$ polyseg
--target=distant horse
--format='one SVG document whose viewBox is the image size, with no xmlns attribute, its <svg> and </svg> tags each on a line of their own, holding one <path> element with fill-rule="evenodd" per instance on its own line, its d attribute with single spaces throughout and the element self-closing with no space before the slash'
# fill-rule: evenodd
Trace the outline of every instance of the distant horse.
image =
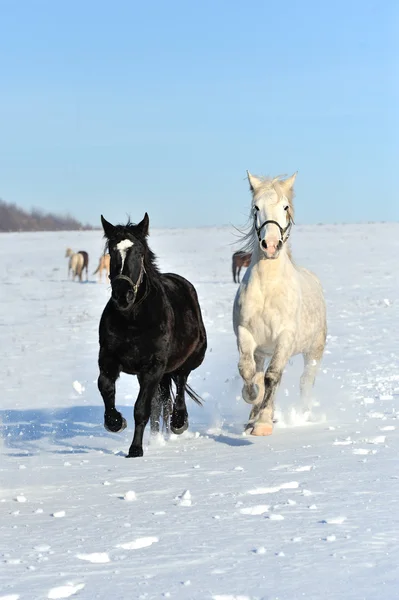
<svg viewBox="0 0 399 600">
<path fill-rule="evenodd" d="M 200 366 L 203 361 L 207 345 L 206 334 L 195 288 L 184 278 L 173 273 L 161 274 L 155 263 L 155 257 L 147 243 L 149 218 L 146 212 L 140 224 L 113 225 L 101 217 L 110 257 L 110 277 L 112 294 L 103 312 L 99 327 L 99 339 L 100 343 L 98 387 L 103 399 L 105 408 L 104 427 L 111 432 L 118 432 L 126 428 L 126 421 L 115 407 L 115 383 L 121 372 L 137 375 L 140 389 L 134 408 L 135 432 L 127 457 L 143 456 L 142 442 L 144 430 L 151 416 L 151 428 L 153 432 L 159 431 L 159 422 L 162 406 L 167 420 L 169 408 L 172 404 L 172 381 L 176 386 L 176 394 L 171 411 L 170 428 L 173 433 L 180 434 L 188 428 L 188 417 L 185 399 L 185 392 L 200 405 L 202 401 L 186 382 L 190 372 Z"/>
<path fill-rule="evenodd" d="M 102 279 L 102 271 L 105 270 L 106 274 L 106 281 L 109 276 L 110 270 L 110 255 L 108 254 L 104 254 L 100 257 L 99 262 L 99 264 L 97 268 L 93 273 L 93 275 L 97 273 L 99 273 L 99 280 L 101 283 Z"/>
<path fill-rule="evenodd" d="M 233 277 L 234 283 L 240 283 L 240 273 L 242 267 L 248 267 L 250 263 L 252 254 L 241 250 L 234 253 L 232 259 L 232 267 Z"/>
<path fill-rule="evenodd" d="M 259 178 L 247 173 L 252 194 L 251 227 L 248 233 L 244 236 L 248 249 L 252 251 L 252 261 L 236 294 L 233 313 L 233 324 L 239 352 L 238 368 L 244 383 L 242 394 L 245 401 L 253 405 L 246 430 L 253 435 L 270 435 L 273 429 L 274 397 L 285 366 L 291 356 L 301 353 L 304 358 L 304 371 L 300 380 L 301 397 L 305 403 L 305 408 L 310 409 L 310 396 L 319 363 L 323 355 L 326 339 L 326 310 L 321 284 L 313 273 L 294 264 L 287 242 L 293 223 L 293 187 L 296 174 L 284 180 L 280 179 Z M 264 364 L 266 357 L 271 359 L 264 374 Z"/>
<path fill-rule="evenodd" d="M 84 269 L 86 270 L 86 280 L 88 280 L 88 274 L 89 256 L 87 252 L 85 251 L 78 251 L 78 253 L 76 253 L 81 255 L 83 259 L 83 266 L 80 273 L 79 274 L 79 279 L 81 282 L 82 278 L 82 274 Z M 68 278 L 71 269 L 70 264 L 71 266 L 71 258 L 74 254 L 74 253 L 71 248 L 67 248 L 66 251 L 65 257 L 70 257 L 70 259 L 68 269 Z M 75 261 L 77 260 L 79 259 L 75 259 Z"/>
<path fill-rule="evenodd" d="M 84 256 L 80 253 L 75 253 L 68 247 L 65 257 L 69 257 L 68 266 L 68 279 L 71 273 L 73 282 L 77 276 L 80 282 L 82 280 L 82 275 L 84 264 Z"/>
</svg>

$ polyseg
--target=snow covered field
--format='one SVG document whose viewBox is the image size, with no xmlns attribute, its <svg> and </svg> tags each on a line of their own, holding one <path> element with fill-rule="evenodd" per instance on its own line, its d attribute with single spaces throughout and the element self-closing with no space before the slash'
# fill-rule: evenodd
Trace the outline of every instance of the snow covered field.
<svg viewBox="0 0 399 600">
<path fill-rule="evenodd" d="M 231 315 L 236 286 L 231 276 L 232 228 L 151 231 L 150 244 L 162 269 L 181 273 L 197 286 L 210 345 L 203 366 L 191 375 L 190 383 L 205 400 L 204 408 L 189 404 L 190 428 L 183 436 L 146 441 L 143 459 L 124 459 L 133 433 L 132 405 L 138 389 L 134 378 L 122 375 L 117 387 L 117 403 L 129 423 L 122 435 L 107 433 L 103 427 L 103 404 L 97 388 L 97 331 L 100 314 L 109 296 L 109 285 L 96 283 L 94 275 L 86 284 L 67 282 L 66 246 L 89 251 L 93 273 L 104 244 L 100 232 L 5 234 L 0 235 L 0 340 L 3 359 L 0 364 L 0 459 L 0 600 L 40 600 L 48 598 L 110 599 L 279 600 L 393 600 L 399 598 L 399 285 L 398 280 L 399 224 L 372 224 L 368 225 L 296 226 L 291 234 L 295 261 L 317 272 L 326 291 L 329 332 L 327 349 L 315 389 L 317 401 L 311 422 L 304 422 L 297 399 L 301 359 L 295 358 L 287 368 L 277 399 L 279 423 L 271 438 L 244 437 L 241 430 L 251 408 L 242 401 Z"/>
</svg>

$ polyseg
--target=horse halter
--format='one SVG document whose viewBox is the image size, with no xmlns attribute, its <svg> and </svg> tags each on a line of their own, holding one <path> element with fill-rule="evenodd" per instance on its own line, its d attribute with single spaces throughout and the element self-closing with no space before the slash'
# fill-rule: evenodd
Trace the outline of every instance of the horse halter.
<svg viewBox="0 0 399 600">
<path fill-rule="evenodd" d="M 289 215 L 289 221 L 286 227 L 282 228 L 280 224 L 276 221 L 272 220 L 267 220 L 262 223 L 258 228 L 256 225 L 256 212 L 254 215 L 255 225 L 255 229 L 260 243 L 261 239 L 260 233 L 264 226 L 268 224 L 275 224 L 279 228 L 281 236 L 281 243 L 284 244 L 288 239 L 290 235 L 293 222 Z"/>
<path fill-rule="evenodd" d="M 138 291 L 139 288 L 143 280 L 144 273 L 147 271 L 145 271 L 144 262 L 144 257 L 142 257 L 141 260 L 141 266 L 139 275 L 137 281 L 135 282 L 129 277 L 125 275 L 121 274 L 118 275 L 113 278 L 111 284 L 117 280 L 124 280 L 128 282 L 132 288 L 134 293 L 134 299 L 136 298 Z"/>
</svg>

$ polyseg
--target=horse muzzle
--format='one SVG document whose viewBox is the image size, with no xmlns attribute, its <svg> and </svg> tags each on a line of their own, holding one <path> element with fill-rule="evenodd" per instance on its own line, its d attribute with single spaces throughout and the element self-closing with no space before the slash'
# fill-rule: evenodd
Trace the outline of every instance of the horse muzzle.
<svg viewBox="0 0 399 600">
<path fill-rule="evenodd" d="M 260 239 L 260 247 L 266 259 L 276 259 L 279 255 L 283 244 L 282 240 L 274 240 L 266 241 L 266 239 Z"/>
<path fill-rule="evenodd" d="M 122 276 L 118 276 L 112 280 L 111 287 L 112 285 L 112 293 L 111 297 L 114 302 L 120 310 L 126 310 L 130 308 L 134 303 L 136 299 L 137 293 L 137 289 L 129 279 Z"/>
</svg>

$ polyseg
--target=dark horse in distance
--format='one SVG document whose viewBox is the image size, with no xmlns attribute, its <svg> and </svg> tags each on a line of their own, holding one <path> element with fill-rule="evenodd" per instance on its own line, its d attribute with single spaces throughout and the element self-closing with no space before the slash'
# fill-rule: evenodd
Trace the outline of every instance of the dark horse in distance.
<svg viewBox="0 0 399 600">
<path fill-rule="evenodd" d="M 171 273 L 161 274 L 155 263 L 155 257 L 147 243 L 149 219 L 147 212 L 140 224 L 114 225 L 101 218 L 110 258 L 110 277 L 112 294 L 102 314 L 99 329 L 99 370 L 98 387 L 103 399 L 105 408 L 104 427 L 111 432 L 118 432 L 126 428 L 126 421 L 115 407 L 115 383 L 121 372 L 138 376 L 140 389 L 134 408 L 135 432 L 127 457 L 143 456 L 142 442 L 144 430 L 150 418 L 152 431 L 158 431 L 161 411 L 169 418 L 168 410 L 171 406 L 170 428 L 173 433 L 180 434 L 188 428 L 188 415 L 185 400 L 185 392 L 200 405 L 202 401 L 187 383 L 190 372 L 200 366 L 203 361 L 207 345 L 206 333 L 196 292 L 192 284 L 181 276 Z M 172 390 L 172 380 L 177 388 L 175 398 Z"/>
<path fill-rule="evenodd" d="M 252 253 L 243 251 L 238 251 L 233 254 L 232 261 L 232 267 L 233 277 L 234 283 L 240 283 L 240 273 L 242 267 L 248 267 L 251 261 Z"/>
</svg>

